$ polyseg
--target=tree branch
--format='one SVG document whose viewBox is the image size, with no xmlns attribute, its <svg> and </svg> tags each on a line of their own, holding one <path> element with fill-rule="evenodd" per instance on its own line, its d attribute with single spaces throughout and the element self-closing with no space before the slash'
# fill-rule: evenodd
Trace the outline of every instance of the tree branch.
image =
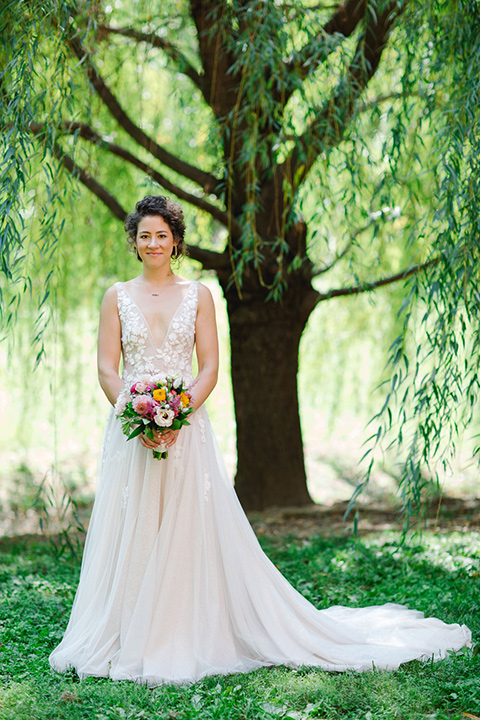
<svg viewBox="0 0 480 720">
<path fill-rule="evenodd" d="M 311 278 L 322 275 L 331 269 L 335 265 L 348 253 L 353 244 L 353 238 L 351 238 L 340 253 L 337 253 L 331 262 L 323 264 L 323 267 L 318 268 L 311 272 Z"/>
<path fill-rule="evenodd" d="M 387 93 L 365 101 L 357 106 L 352 117 L 352 121 L 361 113 L 366 111 L 372 107 L 377 107 L 381 104 L 389 101 L 403 99 L 407 97 L 421 97 L 420 92 L 410 91 L 408 93 L 398 92 Z M 281 135 L 282 142 L 292 141 L 296 141 L 298 136 L 292 133 L 286 133 Z"/>
<path fill-rule="evenodd" d="M 229 225 L 229 216 L 227 212 L 210 203 L 204 199 L 186 191 L 168 179 L 149 165 L 118 144 L 105 140 L 92 128 L 87 123 L 64 121 L 61 129 L 68 134 L 75 134 L 121 158 L 143 171 L 166 190 L 173 193 L 180 199 L 208 213 L 226 227 Z M 29 128 L 36 134 L 41 133 L 45 126 L 44 124 L 30 123 Z M 241 230 L 238 222 L 232 217 L 230 224 L 233 232 L 240 234 Z"/>
<path fill-rule="evenodd" d="M 435 258 L 425 263 L 412 266 L 394 275 L 372 282 L 346 288 L 332 289 L 325 293 L 318 293 L 317 298 L 317 304 L 323 301 L 328 300 L 334 297 L 357 295 L 364 292 L 368 292 L 377 288 L 385 286 L 406 278 L 438 263 L 441 258 Z"/>
<path fill-rule="evenodd" d="M 54 155 L 61 161 L 68 171 L 95 195 L 109 208 L 113 215 L 124 222 L 127 212 L 120 204 L 113 195 L 112 195 L 85 170 L 75 163 L 71 157 L 63 152 L 56 143 L 53 148 Z"/>
<path fill-rule="evenodd" d="M 294 192 L 305 179 L 319 154 L 329 147 L 333 147 L 341 141 L 346 128 L 354 113 L 357 100 L 377 70 L 380 59 L 395 21 L 403 7 L 392 1 L 382 13 L 374 14 L 372 11 L 366 21 L 366 29 L 359 39 L 354 57 L 345 76 L 341 78 L 331 96 L 324 104 L 306 130 L 298 139 L 296 145 L 281 167 L 284 174 L 290 179 Z"/>
<path fill-rule="evenodd" d="M 189 257 L 196 261 L 200 262 L 204 268 L 217 271 L 231 271 L 231 266 L 228 254 L 224 253 L 219 253 L 215 251 L 204 249 L 196 245 L 187 245 Z"/>
<path fill-rule="evenodd" d="M 231 52 L 227 51 L 222 36 L 222 30 L 221 26 L 227 7 L 227 1 L 218 2 L 214 0 L 189 0 L 190 12 L 196 27 L 199 45 L 199 52 L 205 79 L 206 89 L 205 99 L 217 118 L 226 118 L 231 111 L 236 105 L 240 83 L 240 76 L 231 70 L 235 63 L 235 59 Z"/>
<path fill-rule="evenodd" d="M 296 72 L 302 80 L 314 72 L 341 43 L 354 32 L 365 13 L 366 0 L 349 0 L 345 3 L 341 2 L 336 11 L 322 29 L 315 39 L 310 41 L 298 51 L 294 53 L 292 58 L 287 64 L 287 72 Z M 319 49 L 319 42 L 324 41 Z"/>
<path fill-rule="evenodd" d="M 311 278 L 316 277 L 328 271 L 340 260 L 346 255 L 354 243 L 357 237 L 368 229 L 377 222 L 375 219 L 371 219 L 368 223 L 354 232 L 349 240 L 341 252 L 336 254 L 332 261 L 329 263 L 325 263 L 323 267 L 315 269 L 311 274 Z"/>
<path fill-rule="evenodd" d="M 154 47 L 163 51 L 177 66 L 179 71 L 189 77 L 200 90 L 206 100 L 207 90 L 204 76 L 197 72 L 182 52 L 168 40 L 159 36 L 155 32 L 147 33 L 141 32 L 129 27 L 113 27 L 110 25 L 99 25 L 98 28 L 101 34 L 115 34 L 136 40 L 138 42 L 144 42 Z"/>
<path fill-rule="evenodd" d="M 81 62 L 86 62 L 88 76 L 91 83 L 99 96 L 108 108 L 121 127 L 141 146 L 166 166 L 201 186 L 205 193 L 217 193 L 218 179 L 209 173 L 204 171 L 181 160 L 163 148 L 131 120 L 92 63 L 91 56 L 82 46 L 78 38 L 74 36 L 69 36 L 66 41 L 71 50 Z"/>
<path fill-rule="evenodd" d="M 55 144 L 53 150 L 55 156 L 62 162 L 66 169 L 105 204 L 114 215 L 123 222 L 127 214 L 127 212 L 111 194 L 86 171 L 73 161 L 71 157 L 63 152 L 59 146 Z M 229 256 L 224 253 L 219 253 L 211 250 L 203 249 L 198 246 L 188 245 L 189 256 L 198 261 L 207 269 L 218 270 L 226 270 L 230 268 Z"/>
<path fill-rule="evenodd" d="M 404 99 L 406 97 L 421 97 L 420 92 L 411 90 L 407 93 L 401 92 L 395 92 L 383 94 L 369 100 L 365 100 L 362 104 L 357 107 L 355 111 L 355 116 L 365 111 L 371 107 L 376 107 L 382 103 L 392 100 Z"/>
</svg>

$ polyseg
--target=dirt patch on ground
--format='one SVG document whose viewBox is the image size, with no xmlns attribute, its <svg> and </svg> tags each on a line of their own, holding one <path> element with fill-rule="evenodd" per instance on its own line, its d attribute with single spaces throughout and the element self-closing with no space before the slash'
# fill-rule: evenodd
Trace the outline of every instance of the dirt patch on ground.
<svg viewBox="0 0 480 720">
<path fill-rule="evenodd" d="M 353 512 L 344 520 L 345 513 L 348 507 L 348 502 L 338 502 L 331 505 L 312 505 L 300 507 L 280 508 L 271 508 L 262 512 L 250 513 L 249 520 L 257 536 L 279 537 L 292 535 L 303 538 L 315 535 L 346 537 L 352 534 L 353 526 Z M 431 504 L 427 517 L 420 522 L 419 527 L 432 531 L 480 531 L 480 499 L 467 499 L 451 497 L 444 497 Z M 359 506 L 358 534 L 363 536 L 370 533 L 402 529 L 401 513 L 388 503 L 370 503 Z M 40 542 L 62 543 L 62 539 L 57 533 L 25 533 L 0 537 L 0 546 L 5 548 L 23 542 L 27 545 Z M 85 535 L 71 530 L 69 534 L 75 534 L 75 542 L 80 548 Z"/>
<path fill-rule="evenodd" d="M 329 506 L 315 505 L 303 507 L 281 508 L 272 508 L 261 513 L 250 513 L 249 519 L 257 535 L 269 535 L 273 536 L 292 535 L 303 537 L 314 535 L 328 535 L 345 536 L 352 533 L 354 512 L 345 517 L 349 502 L 338 502 Z M 425 518 L 419 520 L 419 529 L 459 531 L 480 530 L 480 499 L 467 499 L 451 497 L 444 497 L 431 503 Z M 403 521 L 400 511 L 386 503 L 370 503 L 358 506 L 358 519 L 357 530 L 360 535 L 390 530 L 401 530 Z"/>
</svg>

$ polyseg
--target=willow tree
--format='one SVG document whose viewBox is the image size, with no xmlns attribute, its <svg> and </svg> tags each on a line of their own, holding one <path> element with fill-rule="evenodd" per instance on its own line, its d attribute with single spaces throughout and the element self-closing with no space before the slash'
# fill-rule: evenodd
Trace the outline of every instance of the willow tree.
<svg viewBox="0 0 480 720">
<path fill-rule="evenodd" d="M 62 167 L 103 202 L 120 223 L 132 203 L 118 182 L 119 165 L 150 177 L 160 189 L 210 216 L 214 227 L 225 228 L 225 247 L 214 249 L 208 241 L 188 247 L 192 258 L 216 273 L 227 302 L 231 342 L 231 363 L 237 430 L 237 489 L 245 508 L 309 503 L 298 410 L 297 379 L 299 341 L 311 312 L 320 302 L 368 291 L 399 281 L 406 282 L 404 331 L 395 345 L 391 363 L 397 368 L 385 406 L 387 420 L 378 428 L 377 439 L 391 420 L 390 400 L 403 382 L 409 357 L 403 347 L 413 300 L 422 295 L 431 309 L 440 301 L 449 311 L 431 335 L 435 370 L 443 360 L 434 353 L 454 326 L 462 301 L 471 320 L 472 265 L 459 259 L 458 246 L 477 257 L 478 248 L 457 217 L 464 212 L 455 199 L 465 178 L 478 182 L 473 159 L 476 100 L 472 69 L 478 68 L 477 4 L 409 0 L 347 0 L 336 5 L 296 0 L 179 0 L 175 2 L 116 2 L 114 8 L 101 0 L 12 3 L 3 10 L 4 55 L 2 128 L 7 154 L 3 162 L 8 182 L 2 231 L 3 269 L 11 278 L 21 271 L 21 225 L 12 221 L 28 160 L 39 152 L 52 177 Z M 187 78 L 210 118 L 211 134 L 203 149 L 204 164 L 196 162 L 181 128 L 172 146 L 164 142 L 162 126 L 146 122 L 136 89 L 122 73 L 120 57 L 150 74 L 150 87 L 158 63 L 175 77 Z M 406 466 L 417 468 L 404 477 L 418 490 L 420 461 L 428 457 L 429 441 L 419 448 L 416 434 Z M 426 382 L 412 392 L 416 401 L 427 391 L 433 418 L 436 406 L 447 409 L 448 399 Z M 55 216 L 49 209 L 47 197 L 41 247 L 47 253 L 56 234 Z M 425 416 L 425 396 L 416 417 L 427 441 L 437 430 Z M 463 283 L 463 298 L 453 293 L 445 278 L 454 271 Z M 441 188 L 449 199 L 451 218 L 446 206 L 431 207 Z M 101 165 L 88 166 L 90 153 L 102 154 Z M 444 111 L 447 102 L 462 113 L 454 117 Z M 442 345 L 455 366 L 456 353 Z M 300 211 L 310 204 L 309 221 Z"/>
</svg>

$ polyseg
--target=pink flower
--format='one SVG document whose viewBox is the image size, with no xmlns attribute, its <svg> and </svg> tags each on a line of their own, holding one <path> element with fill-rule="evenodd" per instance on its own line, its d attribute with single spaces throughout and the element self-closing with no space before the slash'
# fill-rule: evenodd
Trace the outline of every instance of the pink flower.
<svg viewBox="0 0 480 720">
<path fill-rule="evenodd" d="M 155 403 L 151 397 L 147 395 L 139 395 L 133 399 L 132 404 L 134 411 L 138 414 L 144 417 L 148 416 L 153 409 L 155 405 Z"/>
<path fill-rule="evenodd" d="M 181 404 L 181 400 L 180 396 L 176 395 L 172 396 L 171 394 L 169 397 L 168 403 L 171 408 L 175 411 L 178 411 L 179 407 Z"/>
<path fill-rule="evenodd" d="M 147 384 L 142 380 L 135 382 L 130 391 L 132 393 L 142 393 L 149 392 L 151 389 L 150 385 Z"/>
</svg>

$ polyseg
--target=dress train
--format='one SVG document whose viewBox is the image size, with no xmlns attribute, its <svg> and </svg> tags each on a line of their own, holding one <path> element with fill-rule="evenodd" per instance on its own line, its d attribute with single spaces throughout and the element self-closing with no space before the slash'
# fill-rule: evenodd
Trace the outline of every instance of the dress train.
<svg viewBox="0 0 480 720">
<path fill-rule="evenodd" d="M 330 671 L 392 669 L 412 659 L 439 659 L 471 642 L 468 627 L 424 617 L 422 613 L 393 603 L 365 608 L 333 607 L 319 611 L 292 587 L 263 552 L 242 509 L 227 474 L 204 406 L 191 416 L 191 426 L 183 428 L 167 459 L 158 460 L 136 440 L 127 441 L 112 410 L 107 422 L 101 471 L 84 553 L 78 589 L 64 638 L 49 658 L 53 667 L 61 672 L 73 666 L 80 676 L 107 676 L 115 680 L 129 679 L 149 684 L 193 682 L 208 675 L 246 672 L 267 665 L 317 666 Z M 156 349 L 145 319 L 120 282 L 117 291 L 124 360 L 124 378 L 127 385 L 144 374 L 156 372 L 179 373 L 190 382 L 198 284 L 192 282 L 172 321 L 163 345 Z"/>
</svg>

